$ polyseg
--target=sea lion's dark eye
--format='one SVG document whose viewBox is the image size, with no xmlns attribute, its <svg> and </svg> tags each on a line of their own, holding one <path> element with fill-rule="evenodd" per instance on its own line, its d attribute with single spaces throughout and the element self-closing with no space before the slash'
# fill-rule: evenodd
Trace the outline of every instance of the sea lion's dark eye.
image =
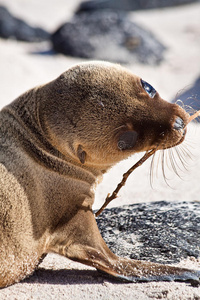
<svg viewBox="0 0 200 300">
<path fill-rule="evenodd" d="M 141 79 L 141 84 L 144 89 L 149 95 L 151 98 L 155 98 L 154 97 L 156 93 L 156 90 L 148 83 L 145 81 Z"/>
</svg>

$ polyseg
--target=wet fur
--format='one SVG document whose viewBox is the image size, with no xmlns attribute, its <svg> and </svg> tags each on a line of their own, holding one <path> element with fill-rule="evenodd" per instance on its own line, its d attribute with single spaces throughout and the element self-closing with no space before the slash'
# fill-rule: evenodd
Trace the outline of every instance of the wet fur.
<svg viewBox="0 0 200 300">
<path fill-rule="evenodd" d="M 159 149 L 171 147 L 179 143 L 184 139 L 183 132 L 172 128 L 178 115 L 187 124 L 188 114 L 177 105 L 169 103 L 160 98 L 158 92 L 152 100 L 141 86 L 140 79 L 124 68 L 113 64 L 95 62 L 76 66 L 68 70 L 55 80 L 47 84 L 28 91 L 2 110 L 0 114 L 0 259 L 0 287 L 5 287 L 21 280 L 32 273 L 44 254 L 53 252 L 94 267 L 102 271 L 118 277 L 132 281 L 139 280 L 169 280 L 168 274 L 178 280 L 184 280 L 196 276 L 194 272 L 173 267 L 146 262 L 130 260 L 118 257 L 110 251 L 100 235 L 92 210 L 92 205 L 94 200 L 93 187 L 99 178 L 114 164 L 136 152 L 148 150 L 155 147 Z M 129 141 L 129 135 L 137 138 L 131 141 L 131 146 L 127 149 L 123 150 L 119 148 L 119 141 Z"/>
</svg>

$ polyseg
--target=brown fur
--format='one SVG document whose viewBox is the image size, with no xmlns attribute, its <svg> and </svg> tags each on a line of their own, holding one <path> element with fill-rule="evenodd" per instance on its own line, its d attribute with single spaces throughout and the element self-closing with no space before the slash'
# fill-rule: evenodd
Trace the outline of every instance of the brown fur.
<svg viewBox="0 0 200 300">
<path fill-rule="evenodd" d="M 158 93 L 152 100 L 142 87 L 139 78 L 120 66 L 111 64 L 95 62 L 76 66 L 68 70 L 55 80 L 47 84 L 28 91 L 2 110 L 0 114 L 0 230 L 0 287 L 8 286 L 24 278 L 33 272 L 43 254 L 53 252 L 63 255 L 69 258 L 97 268 L 112 275 L 130 279 L 135 278 L 158 276 L 169 274 L 181 274 L 186 270 L 156 264 L 119 258 L 108 249 L 99 232 L 92 210 L 94 196 L 92 191 L 95 183 L 111 166 L 134 153 L 154 148 L 165 148 L 173 146 L 181 142 L 184 138 L 183 130 L 173 130 L 173 124 L 178 116 L 187 124 L 188 116 L 183 109 L 174 104 L 170 104 L 160 98 Z M 134 147 L 123 150 L 119 150 L 119 140 L 127 137 L 127 133 L 137 133 Z"/>
</svg>

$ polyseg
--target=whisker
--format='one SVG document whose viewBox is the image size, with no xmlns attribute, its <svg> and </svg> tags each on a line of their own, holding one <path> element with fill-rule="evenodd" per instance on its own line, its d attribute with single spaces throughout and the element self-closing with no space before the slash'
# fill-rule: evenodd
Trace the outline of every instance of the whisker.
<svg viewBox="0 0 200 300">
<path fill-rule="evenodd" d="M 192 151 L 196 149 L 196 146 L 194 142 L 194 139 L 187 139 L 183 144 L 179 145 L 179 147 L 186 158 L 187 159 L 190 161 L 193 161 L 194 155 L 194 153 Z"/>
<path fill-rule="evenodd" d="M 153 189 L 153 183 L 155 175 L 157 178 L 158 174 L 158 170 L 160 157 L 161 153 L 160 152 L 162 151 L 156 151 L 153 156 L 152 159 L 151 164 L 150 168 L 151 166 L 150 175 L 150 184 Z M 154 176 L 155 165 L 156 163 L 156 169 L 155 174 Z M 156 155 L 157 153 L 157 157 Z"/>
<path fill-rule="evenodd" d="M 158 176 L 159 166 L 160 166 L 159 162 L 161 161 L 162 153 L 162 151 L 160 151 L 159 150 L 157 159 L 156 172 L 156 176 Z"/>
<path fill-rule="evenodd" d="M 170 187 L 169 182 L 168 184 L 168 179 L 166 175 L 165 168 L 165 150 L 162 150 L 162 162 L 161 160 L 162 168 L 162 172 L 165 183 Z"/>
<path fill-rule="evenodd" d="M 170 158 L 171 154 L 171 149 L 166 149 L 166 154 L 167 152 L 166 159 L 166 164 L 168 169 L 170 169 L 171 161 L 171 156 Z"/>
<path fill-rule="evenodd" d="M 158 152 L 156 164 L 156 177 L 158 177 L 160 164 L 159 162 L 160 162 L 162 158 L 161 159 L 162 155 L 162 150 L 159 150 Z"/>
<path fill-rule="evenodd" d="M 180 178 L 180 176 L 177 170 L 176 159 L 175 160 L 173 149 L 169 149 L 170 159 L 171 164 L 172 168 L 176 175 Z"/>
<path fill-rule="evenodd" d="M 192 85 L 190 85 L 192 84 L 188 85 L 181 89 L 176 93 L 175 99 L 177 99 L 175 102 L 175 103 L 180 99 L 178 99 L 184 92 L 189 89 Z"/>
<path fill-rule="evenodd" d="M 175 101 L 175 105 L 176 104 L 183 108 L 184 106 L 184 104 L 182 100 L 178 99 Z"/>
<path fill-rule="evenodd" d="M 177 160 L 178 157 L 178 159 L 182 166 L 183 164 L 184 166 L 184 162 L 181 154 L 180 153 L 179 149 L 181 149 L 179 147 L 175 147 L 174 150 L 175 153 L 177 158 L 176 159 L 174 154 L 173 152 L 174 157 L 174 161 L 177 168 L 181 171 L 182 171 L 182 169 L 180 165 Z"/>
<path fill-rule="evenodd" d="M 156 152 L 155 152 L 152 157 L 151 163 L 150 166 L 150 182 L 151 188 L 153 188 L 153 184 L 154 170 L 155 155 Z"/>
<path fill-rule="evenodd" d="M 188 158 L 192 159 L 193 154 L 190 149 L 191 147 L 191 149 L 195 149 L 195 148 L 192 144 L 193 142 L 195 146 L 194 140 L 189 141 L 189 140 L 186 141 L 184 141 L 184 148 L 183 149 L 185 150 L 186 154 L 187 157 L 188 155 Z"/>
<path fill-rule="evenodd" d="M 179 151 L 181 159 L 182 159 L 182 161 L 184 168 L 188 171 L 189 162 L 188 161 L 186 158 L 190 158 L 188 159 L 192 160 L 192 153 L 190 153 L 187 151 L 186 150 L 184 146 L 180 147 L 176 150 Z"/>
<path fill-rule="evenodd" d="M 198 115 L 198 111 L 192 107 L 195 107 L 198 100 L 197 97 L 197 95 L 193 95 L 189 97 L 186 97 L 188 98 L 184 101 L 189 101 L 190 99 L 190 105 L 186 104 L 181 100 L 180 99 L 176 100 L 175 104 L 179 105 L 182 108 L 189 114 L 191 115 L 189 121 L 189 122 L 194 121 L 196 123 L 200 122 L 200 116 Z M 192 100 L 194 101 L 191 101 Z"/>
<path fill-rule="evenodd" d="M 187 172 L 188 170 L 186 167 L 186 162 L 180 151 L 181 150 L 176 147 L 175 149 L 177 156 L 183 167 Z M 181 167 L 178 165 L 178 162 L 177 165 L 180 171 L 182 171 Z"/>
<path fill-rule="evenodd" d="M 163 178 L 166 184 L 171 188 L 173 188 L 169 183 L 170 178 L 167 176 L 166 167 L 170 172 L 170 170 L 174 172 L 180 179 L 183 179 L 182 173 L 189 170 L 189 164 L 188 160 L 192 161 L 193 155 L 190 149 L 191 148 L 191 144 L 189 142 L 188 146 L 184 141 L 184 143 L 172 148 L 160 150 L 157 156 L 153 155 L 150 167 L 150 184 L 153 189 L 155 173 L 157 177 L 159 173 L 159 168 L 161 167 Z M 156 173 L 155 170 L 155 166 L 156 168 Z"/>
</svg>

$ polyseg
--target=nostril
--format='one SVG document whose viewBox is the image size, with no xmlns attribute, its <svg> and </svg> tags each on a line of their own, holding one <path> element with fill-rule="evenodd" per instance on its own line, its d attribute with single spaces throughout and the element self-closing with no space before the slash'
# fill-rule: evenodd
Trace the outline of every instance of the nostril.
<svg viewBox="0 0 200 300">
<path fill-rule="evenodd" d="M 179 117 L 177 117 L 174 123 L 173 129 L 174 128 L 176 130 L 180 130 L 184 128 L 185 126 L 184 121 Z"/>
</svg>

